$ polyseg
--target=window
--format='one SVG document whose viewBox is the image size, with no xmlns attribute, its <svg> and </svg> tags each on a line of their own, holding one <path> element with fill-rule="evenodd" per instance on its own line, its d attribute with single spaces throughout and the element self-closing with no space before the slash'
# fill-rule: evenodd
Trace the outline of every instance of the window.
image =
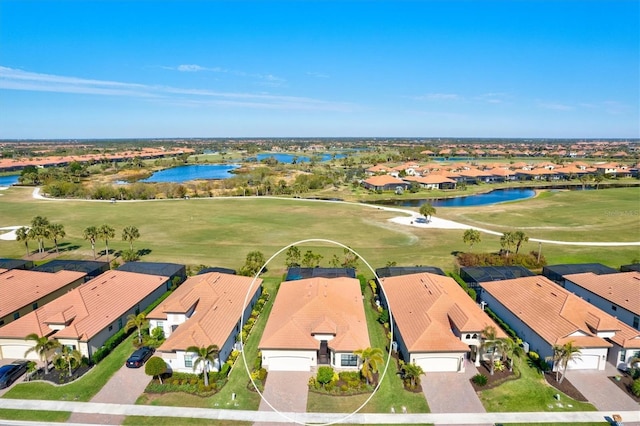
<svg viewBox="0 0 640 426">
<path fill-rule="evenodd" d="M 155 326 L 158 328 L 162 328 L 160 329 L 164 330 L 164 325 L 162 321 L 157 321 L 157 325 Z"/>
<path fill-rule="evenodd" d="M 66 344 L 62 346 L 66 347 L 66 348 L 71 351 L 76 350 L 76 345 Z"/>
<path fill-rule="evenodd" d="M 108 330 L 108 331 L 112 331 L 113 327 L 113 325 L 109 325 Z"/>
<path fill-rule="evenodd" d="M 613 305 L 612 304 L 611 308 L 613 311 L 617 311 L 617 306 Z"/>
<path fill-rule="evenodd" d="M 118 328 L 121 329 L 123 328 L 123 322 L 122 318 L 119 318 L 118 323 Z"/>
<path fill-rule="evenodd" d="M 135 312 L 136 317 L 140 312 L 140 308 L 139 303 L 136 307 Z"/>
<path fill-rule="evenodd" d="M 620 362 L 624 362 L 626 359 L 626 350 L 621 350 L 619 354 L 619 360 Z"/>
<path fill-rule="evenodd" d="M 184 359 L 184 363 L 185 367 L 193 367 L 193 363 L 192 359 L 193 355 L 191 354 L 185 354 Z"/>
<path fill-rule="evenodd" d="M 640 324 L 639 326 L 640 320 L 640 318 L 634 316 L 633 319 L 633 327 L 636 329 L 640 329 Z"/>
<path fill-rule="evenodd" d="M 20 318 L 20 314 L 19 312 L 15 312 L 13 316 L 14 320 L 16 320 Z"/>
<path fill-rule="evenodd" d="M 33 303 L 32 308 L 34 310 L 36 310 L 38 307 L 38 303 L 36 302 L 37 303 Z"/>
<path fill-rule="evenodd" d="M 471 338 L 471 335 L 470 334 L 466 334 L 466 337 L 464 338 L 469 339 Z"/>
<path fill-rule="evenodd" d="M 341 366 L 343 367 L 352 366 L 357 367 L 358 359 L 356 355 L 350 354 L 342 354 L 341 357 Z"/>
<path fill-rule="evenodd" d="M 0 326 L 4 325 L 5 321 L 4 320 L 0 320 Z"/>
</svg>

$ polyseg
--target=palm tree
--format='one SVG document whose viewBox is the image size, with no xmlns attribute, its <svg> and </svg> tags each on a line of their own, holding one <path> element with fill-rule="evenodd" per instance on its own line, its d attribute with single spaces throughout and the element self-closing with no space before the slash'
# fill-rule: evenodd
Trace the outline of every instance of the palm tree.
<svg viewBox="0 0 640 426">
<path fill-rule="evenodd" d="M 29 232 L 29 228 L 24 226 L 19 228 L 16 231 L 16 240 L 24 242 L 26 250 L 26 256 L 29 256 L 29 248 L 28 243 L 31 238 Z"/>
<path fill-rule="evenodd" d="M 419 213 L 424 216 L 428 220 L 426 221 L 430 221 L 431 216 L 435 214 L 436 210 L 431 204 L 427 202 L 420 207 Z"/>
<path fill-rule="evenodd" d="M 421 381 L 420 377 L 425 373 L 421 366 L 411 363 L 405 363 L 402 367 L 402 372 L 403 370 L 405 380 L 409 380 L 412 389 L 419 385 Z"/>
<path fill-rule="evenodd" d="M 56 252 L 57 253 L 59 252 L 58 247 L 58 239 L 63 239 L 66 235 L 63 224 L 52 223 L 48 225 L 48 232 L 47 237 L 53 241 L 55 246 Z"/>
<path fill-rule="evenodd" d="M 124 241 L 128 241 L 130 244 L 130 250 L 133 251 L 133 241 L 141 237 L 138 228 L 134 226 L 128 226 L 123 229 L 122 234 L 122 240 Z"/>
<path fill-rule="evenodd" d="M 482 340 L 481 349 L 486 350 L 491 350 L 490 355 L 490 374 L 493 375 L 495 370 L 495 365 L 496 357 L 498 353 L 504 353 L 504 339 L 497 338 L 497 329 L 493 326 L 490 325 L 485 327 L 482 331 Z"/>
<path fill-rule="evenodd" d="M 516 255 L 519 251 L 520 246 L 523 242 L 527 242 L 530 238 L 522 231 L 516 231 L 514 232 L 513 233 L 513 239 L 516 245 Z"/>
<path fill-rule="evenodd" d="M 90 241 L 92 247 L 94 260 L 96 259 L 96 257 L 95 246 L 98 235 L 98 229 L 94 226 L 90 226 L 86 228 L 85 228 L 83 232 L 83 238 Z"/>
<path fill-rule="evenodd" d="M 32 239 L 38 239 L 39 254 L 44 252 L 44 239 L 48 237 L 49 229 L 48 231 L 49 222 L 46 217 L 37 216 L 32 219 L 31 223 L 31 227 L 29 233 Z"/>
<path fill-rule="evenodd" d="M 370 347 L 365 349 L 360 349 L 353 352 L 353 354 L 359 357 L 362 361 L 361 368 L 361 374 L 366 380 L 368 385 L 373 379 L 373 374 L 378 372 L 384 361 L 383 351 L 379 348 L 372 348 Z"/>
<path fill-rule="evenodd" d="M 31 333 L 25 337 L 25 340 L 31 340 L 35 342 L 34 346 L 30 348 L 26 351 L 24 356 L 27 357 L 30 352 L 36 352 L 45 365 L 45 371 L 48 375 L 49 369 L 49 353 L 54 349 L 60 346 L 60 344 L 57 340 L 48 338 L 47 336 L 40 337 L 35 333 Z"/>
<path fill-rule="evenodd" d="M 604 180 L 604 176 L 600 173 L 597 173 L 593 178 L 596 185 L 596 190 L 599 189 L 599 184 Z"/>
<path fill-rule="evenodd" d="M 109 225 L 105 224 L 102 224 L 98 229 L 98 236 L 105 241 L 106 250 L 107 262 L 109 262 L 109 252 L 108 241 L 113 238 L 115 237 L 115 229 Z"/>
<path fill-rule="evenodd" d="M 509 359 L 509 371 L 513 371 L 514 363 L 516 359 L 520 359 L 524 354 L 524 349 L 511 338 L 506 338 L 503 341 L 504 358 L 505 357 Z"/>
<path fill-rule="evenodd" d="M 125 325 L 125 331 L 127 332 L 133 328 L 137 329 L 138 343 L 141 346 L 143 341 L 142 334 L 142 330 L 146 325 L 148 321 L 144 313 L 136 314 L 129 314 L 127 318 L 127 322 Z"/>
<path fill-rule="evenodd" d="M 197 356 L 193 362 L 193 370 L 195 371 L 199 364 L 202 363 L 203 367 L 204 382 L 205 386 L 209 386 L 208 376 L 209 364 L 214 364 L 217 358 L 219 351 L 218 345 L 213 344 L 206 347 L 191 346 L 186 349 L 186 352 L 190 352 L 196 354 Z"/>
<path fill-rule="evenodd" d="M 515 242 L 515 237 L 513 232 L 505 232 L 500 239 L 500 243 L 502 248 L 506 249 L 506 254 L 508 258 L 508 256 L 510 251 Z"/>
<path fill-rule="evenodd" d="M 463 242 L 470 245 L 470 249 L 472 250 L 474 245 L 481 242 L 481 235 L 479 231 L 474 229 L 468 229 L 464 232 L 463 237 Z"/>
<path fill-rule="evenodd" d="M 72 368 L 73 365 L 80 365 L 82 359 L 82 355 L 79 351 L 75 349 L 71 349 L 67 346 L 62 346 L 62 350 L 54 355 L 54 360 L 61 359 L 66 363 L 68 367 L 69 377 L 73 375 Z"/>
<path fill-rule="evenodd" d="M 573 361 L 580 360 L 581 356 L 580 348 L 574 345 L 574 341 L 569 341 L 561 346 L 559 357 L 560 365 L 558 365 L 562 367 L 562 376 L 559 382 L 560 384 L 564 380 L 569 363 Z M 557 348 L 554 345 L 554 355 Z"/>
</svg>

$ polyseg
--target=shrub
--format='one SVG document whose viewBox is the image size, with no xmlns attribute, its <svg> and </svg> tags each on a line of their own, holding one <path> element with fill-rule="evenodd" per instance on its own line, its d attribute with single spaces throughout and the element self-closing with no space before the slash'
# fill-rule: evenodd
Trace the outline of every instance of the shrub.
<svg viewBox="0 0 640 426">
<path fill-rule="evenodd" d="M 347 392 L 349 388 L 349 386 L 345 384 L 344 384 L 340 386 L 340 390 L 343 392 Z"/>
<path fill-rule="evenodd" d="M 486 376 L 483 374 L 477 374 L 472 377 L 473 382 L 479 386 L 484 386 L 487 384 L 488 380 L 487 376 Z"/>
<path fill-rule="evenodd" d="M 121 258 L 126 262 L 131 262 L 139 260 L 140 258 L 138 251 L 130 249 L 126 249 L 121 252 Z"/>
<path fill-rule="evenodd" d="M 319 383 L 320 383 L 326 387 L 326 385 L 332 381 L 334 373 L 334 371 L 332 367 L 324 366 L 322 366 L 318 368 L 316 379 Z"/>
<path fill-rule="evenodd" d="M 528 355 L 531 360 L 534 361 L 538 361 L 540 359 L 539 355 L 535 352 L 533 351 L 529 351 Z"/>
<path fill-rule="evenodd" d="M 640 379 L 637 379 L 633 381 L 631 389 L 632 392 L 635 396 L 640 397 Z"/>
<path fill-rule="evenodd" d="M 500 372 L 505 370 L 505 366 L 504 363 L 500 360 L 495 360 L 494 363 L 494 370 Z"/>
</svg>

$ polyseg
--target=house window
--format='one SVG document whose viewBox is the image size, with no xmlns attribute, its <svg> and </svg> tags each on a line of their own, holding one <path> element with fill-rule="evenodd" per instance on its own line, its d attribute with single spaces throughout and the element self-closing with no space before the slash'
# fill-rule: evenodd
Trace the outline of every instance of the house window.
<svg viewBox="0 0 640 426">
<path fill-rule="evenodd" d="M 108 331 L 112 331 L 113 327 L 113 325 L 109 325 L 108 330 Z"/>
<path fill-rule="evenodd" d="M 37 303 L 33 303 L 32 308 L 34 310 L 36 310 L 38 307 L 38 303 L 36 302 Z"/>
<path fill-rule="evenodd" d="M 14 320 L 16 320 L 20 318 L 20 314 L 19 312 L 15 312 L 13 316 Z"/>
<path fill-rule="evenodd" d="M 358 359 L 356 355 L 350 354 L 342 354 L 341 357 L 341 366 L 344 367 L 349 367 L 354 366 L 352 367 L 357 367 L 357 365 Z"/>
<path fill-rule="evenodd" d="M 136 307 L 135 311 L 135 315 L 138 315 L 140 312 L 140 308 L 139 303 Z"/>
<path fill-rule="evenodd" d="M 67 349 L 71 351 L 76 350 L 76 345 L 68 344 L 67 344 L 63 346 L 67 348 Z"/>
<path fill-rule="evenodd" d="M 192 359 L 193 355 L 189 354 L 185 354 L 184 359 L 184 363 L 185 367 L 189 367 L 191 368 L 193 367 L 193 363 Z"/>
<path fill-rule="evenodd" d="M 121 329 L 123 328 L 123 322 L 122 318 L 119 318 L 118 323 L 118 328 Z"/>
<path fill-rule="evenodd" d="M 619 354 L 619 362 L 624 362 L 626 359 L 626 350 L 621 350 Z"/>
<path fill-rule="evenodd" d="M 473 335 L 473 339 L 477 339 L 478 335 L 474 333 Z"/>
<path fill-rule="evenodd" d="M 471 337 L 471 335 L 470 334 L 466 334 L 466 339 L 470 339 Z"/>
<path fill-rule="evenodd" d="M 617 311 L 617 306 L 613 305 L 612 304 L 611 308 L 613 311 Z"/>
<path fill-rule="evenodd" d="M 640 329 L 639 322 L 640 324 L 640 320 L 639 317 L 635 317 L 634 315 L 633 320 L 633 327 L 636 329 Z"/>
<path fill-rule="evenodd" d="M 0 326 L 4 325 L 5 321 L 4 320 L 0 320 Z"/>
<path fill-rule="evenodd" d="M 156 327 L 158 328 L 162 328 L 160 329 L 164 330 L 164 323 L 162 321 L 158 321 Z"/>
</svg>

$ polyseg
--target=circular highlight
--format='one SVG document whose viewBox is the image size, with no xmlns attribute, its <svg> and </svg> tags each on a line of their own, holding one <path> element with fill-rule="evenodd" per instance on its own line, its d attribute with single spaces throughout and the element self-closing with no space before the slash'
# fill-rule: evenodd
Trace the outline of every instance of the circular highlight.
<svg viewBox="0 0 640 426">
<path fill-rule="evenodd" d="M 296 245 L 312 242 L 320 242 L 332 244 L 343 248 L 358 256 L 372 272 L 376 280 L 380 283 L 379 287 L 387 301 L 386 295 L 378 277 L 375 271 L 367 261 L 355 251 L 349 247 L 341 243 L 327 239 L 304 239 L 290 244 L 282 248 L 270 257 L 255 275 L 247 292 L 242 306 L 242 310 L 240 318 L 240 330 L 242 330 L 244 324 L 243 315 L 249 299 L 250 295 L 255 283 L 259 276 L 273 259 L 289 248 Z M 371 394 L 357 409 L 343 417 L 327 423 L 312 423 L 316 426 L 327 426 L 339 423 L 343 423 L 366 406 L 378 390 L 386 375 L 391 358 L 391 342 L 390 344 L 387 359 L 385 366 L 376 386 Z M 241 353 L 245 369 L 252 384 L 262 400 L 275 412 L 291 422 L 303 425 L 307 424 L 292 418 L 285 413 L 281 412 L 268 401 L 260 391 L 256 385 L 252 377 L 246 360 L 244 348 L 244 341 L 240 332 L 240 342 L 243 349 Z M 391 308 L 386 306 L 389 314 L 390 332 L 390 339 L 393 343 L 393 318 Z"/>
</svg>

